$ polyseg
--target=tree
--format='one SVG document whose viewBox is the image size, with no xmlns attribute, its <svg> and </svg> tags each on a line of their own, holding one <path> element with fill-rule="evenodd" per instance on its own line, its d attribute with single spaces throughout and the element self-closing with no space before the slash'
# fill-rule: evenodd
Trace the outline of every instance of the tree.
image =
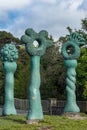
<svg viewBox="0 0 87 130">
<path fill-rule="evenodd" d="M 86 16 L 83 20 L 82 18 L 82 29 L 85 31 L 87 31 L 87 18 Z"/>
<path fill-rule="evenodd" d="M 87 49 L 83 48 L 81 50 L 81 55 L 78 60 L 77 73 L 77 84 L 76 82 L 77 90 L 77 99 L 80 100 L 86 100 L 87 98 L 87 92 L 86 94 L 87 90 L 87 81 L 86 83 L 87 79 Z"/>
<path fill-rule="evenodd" d="M 77 73 L 77 78 L 76 76 L 77 80 L 76 84 L 77 88 L 76 91 L 77 95 L 77 99 L 80 100 L 87 100 L 87 71 L 86 73 L 87 67 L 87 62 L 86 64 L 87 58 L 87 49 L 86 48 L 82 48 L 81 51 L 81 55 L 78 60 Z M 83 35 L 83 36 L 85 40 L 86 45 L 87 43 L 87 18 L 83 18 L 85 19 L 82 19 L 82 23 L 80 24 L 82 24 L 82 28 L 78 30 L 75 29 L 74 31 L 82 35 Z M 64 36 L 66 37 L 61 37 L 60 36 L 59 41 L 62 42 L 62 44 L 66 42 L 68 35 Z M 69 27 L 67 27 L 67 28 L 70 34 L 72 31 L 73 30 Z"/>
<path fill-rule="evenodd" d="M 29 74 L 28 75 L 29 71 L 29 58 L 25 50 L 24 46 L 22 47 L 21 47 L 18 45 L 22 42 L 17 38 L 16 38 L 10 33 L 4 31 L 0 31 L 0 48 L 3 48 L 1 47 L 5 45 L 4 44 L 12 42 L 10 41 L 15 42 L 19 52 L 19 58 L 17 62 L 17 71 L 15 73 L 15 89 L 14 87 L 15 92 L 13 93 L 15 93 L 15 97 L 22 98 L 27 98 L 27 86 L 29 78 L 28 76 Z M 0 83 L 0 95 L 3 96 L 4 94 L 4 74 L 2 70 L 2 63 L 0 60 L 0 78 L 1 76 L 0 80 L 1 78 Z"/>
<path fill-rule="evenodd" d="M 62 55 L 58 52 L 59 47 L 54 45 L 54 46 L 47 50 L 47 51 L 45 54 L 41 59 L 41 93 L 42 99 L 52 98 L 65 99 L 65 92 L 66 80 L 65 82 L 66 76 L 66 69 L 65 69 Z M 30 65 L 29 61 L 30 59 L 25 50 L 24 46 L 20 47 L 18 47 L 19 54 L 19 58 L 17 62 L 18 65 L 17 70 L 15 74 L 15 97 L 22 98 L 27 98 L 27 90 L 29 79 L 30 69 Z M 87 49 L 85 48 L 81 48 L 81 55 L 78 60 L 77 73 L 77 80 L 76 84 L 77 88 L 77 99 L 80 100 L 86 100 L 87 98 L 87 71 L 87 62 L 86 64 L 87 58 Z M 0 49 L 5 43 L 13 41 L 16 42 L 16 45 L 22 44 L 18 38 L 16 38 L 10 33 L 4 31 L 0 31 Z M 85 39 L 85 43 L 87 43 L 87 18 L 83 18 L 81 22 L 82 22 L 82 28 L 78 30 L 75 29 L 74 31 L 78 32 L 79 34 L 83 35 L 84 39 Z M 1 79 L 0 84 L 0 95 L 3 95 L 3 87 L 2 87 L 4 83 L 4 75 L 1 68 L 2 64 L 0 60 L 0 75 Z M 69 34 L 65 35 L 67 36 L 61 36 L 58 40 L 57 42 L 64 44 L 67 40 L 67 38 Z M 67 27 L 69 33 L 73 31 L 70 27 Z M 52 38 L 54 37 L 50 36 L 51 39 L 54 39 Z"/>
<path fill-rule="evenodd" d="M 65 99 L 65 69 L 63 63 L 63 59 L 61 55 L 60 53 L 59 55 L 58 49 L 59 48 L 54 46 L 50 48 L 43 57 L 41 61 L 41 75 L 42 79 L 41 88 L 41 93 L 42 99 L 52 98 Z"/>
<path fill-rule="evenodd" d="M 0 47 L 1 49 L 3 45 L 7 43 L 14 42 L 18 44 L 20 43 L 20 40 L 19 39 L 14 37 L 10 32 L 2 31 L 0 31 Z"/>
</svg>

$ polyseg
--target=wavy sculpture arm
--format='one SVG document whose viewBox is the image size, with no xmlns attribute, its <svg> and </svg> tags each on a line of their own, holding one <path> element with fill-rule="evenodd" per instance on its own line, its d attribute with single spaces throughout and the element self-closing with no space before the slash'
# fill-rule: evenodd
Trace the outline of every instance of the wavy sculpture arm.
<svg viewBox="0 0 87 130">
<path fill-rule="evenodd" d="M 75 85 L 76 81 L 76 70 L 75 70 L 77 66 L 77 60 L 76 60 L 80 55 L 80 46 L 83 45 L 84 45 L 84 40 L 82 36 L 77 33 L 71 33 L 71 35 L 69 37 L 67 42 L 63 44 L 65 45 L 62 46 L 62 54 L 64 58 L 64 63 L 67 70 L 66 79 L 66 89 L 67 95 L 66 104 L 64 110 L 64 112 L 75 112 L 75 113 L 80 111 L 80 110 L 76 103 L 76 97 L 75 93 L 76 87 Z M 71 50 L 68 49 L 71 48 Z"/>
<path fill-rule="evenodd" d="M 76 97 L 75 93 L 76 89 L 75 82 L 76 84 L 76 71 L 75 70 L 77 66 L 77 60 L 65 60 L 64 63 L 67 69 L 67 72 L 66 77 L 67 75 L 66 80 L 66 85 L 67 99 L 66 104 L 64 110 L 64 112 L 79 112 L 80 111 L 79 108 L 76 103 Z"/>
</svg>

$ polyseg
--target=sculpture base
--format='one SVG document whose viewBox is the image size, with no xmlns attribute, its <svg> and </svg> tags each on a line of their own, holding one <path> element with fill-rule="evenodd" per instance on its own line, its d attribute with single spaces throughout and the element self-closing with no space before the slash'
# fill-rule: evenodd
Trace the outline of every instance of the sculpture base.
<svg viewBox="0 0 87 130">
<path fill-rule="evenodd" d="M 40 120 L 36 119 L 28 119 L 30 120 L 26 120 L 26 124 L 37 124 L 41 121 Z"/>
<path fill-rule="evenodd" d="M 64 112 L 63 115 L 68 116 L 77 116 L 78 115 L 79 117 L 80 113 L 70 112 Z"/>
<path fill-rule="evenodd" d="M 72 101 L 73 100 L 68 100 L 69 96 L 68 96 L 66 104 L 64 109 L 64 113 L 69 113 L 67 112 L 72 113 L 79 113 L 80 111 L 80 110 L 76 102 L 76 100 Z M 74 96 L 75 98 L 75 95 Z"/>
<path fill-rule="evenodd" d="M 16 109 L 14 108 L 10 108 L 12 109 L 4 107 L 2 111 L 2 115 L 4 116 L 11 115 L 17 115 Z"/>
<path fill-rule="evenodd" d="M 77 120 L 82 120 L 86 118 L 86 117 L 80 115 L 80 113 L 67 112 L 62 115 L 69 117 L 67 118 Z"/>
</svg>

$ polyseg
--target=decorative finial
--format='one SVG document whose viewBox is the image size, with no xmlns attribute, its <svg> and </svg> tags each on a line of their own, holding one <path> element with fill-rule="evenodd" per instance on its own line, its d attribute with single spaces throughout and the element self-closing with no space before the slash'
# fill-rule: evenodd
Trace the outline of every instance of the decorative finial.
<svg viewBox="0 0 87 130">
<path fill-rule="evenodd" d="M 5 44 L 3 48 L 1 50 L 1 55 L 0 53 L 2 61 L 6 61 L 11 62 L 16 61 L 18 58 L 18 52 L 17 48 L 16 48 L 14 43 L 12 41 L 11 43 Z"/>
</svg>

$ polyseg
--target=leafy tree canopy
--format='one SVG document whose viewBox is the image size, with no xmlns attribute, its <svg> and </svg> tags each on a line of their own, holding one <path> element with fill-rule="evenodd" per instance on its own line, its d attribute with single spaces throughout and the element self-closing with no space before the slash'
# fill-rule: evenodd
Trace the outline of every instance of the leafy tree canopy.
<svg viewBox="0 0 87 130">
<path fill-rule="evenodd" d="M 65 90 L 66 82 L 65 84 L 66 74 L 66 69 L 65 69 L 62 55 L 58 52 L 59 47 L 56 44 L 55 46 L 56 42 L 55 42 L 54 46 L 47 50 L 47 51 L 43 57 L 41 59 L 41 93 L 42 99 L 53 98 L 64 99 L 66 98 L 65 94 Z M 15 74 L 15 97 L 22 98 L 27 98 L 28 87 L 30 75 L 30 62 L 29 64 L 30 58 L 26 52 L 24 46 L 22 46 L 18 48 L 19 52 L 19 58 L 17 62 L 17 70 Z M 77 92 L 77 99 L 80 100 L 87 100 L 87 63 L 86 65 L 87 57 L 87 49 L 85 48 L 81 48 L 81 55 L 78 60 L 77 73 L 77 80 L 76 84 L 77 88 L 76 94 Z M 22 44 L 18 38 L 16 38 L 10 33 L 4 31 L 0 31 L 0 49 L 5 43 L 12 42 L 10 41 L 16 42 L 16 45 Z M 82 27 L 80 30 L 76 30 L 76 29 L 73 31 L 79 32 L 77 33 L 82 34 L 85 39 L 86 45 L 87 43 L 87 18 L 85 18 L 81 21 Z M 0 60 L 0 78 L 1 76 L 0 85 L 0 95 L 4 95 L 4 90 L 3 92 L 4 86 L 3 88 L 4 80 L 4 74 L 2 71 L 2 63 Z M 57 42 L 65 43 L 69 34 L 68 33 L 65 37 L 63 36 L 60 37 Z M 73 30 L 69 27 L 67 27 L 67 28 L 70 34 Z M 52 36 L 50 36 L 50 40 L 51 39 L 54 41 Z"/>
</svg>

